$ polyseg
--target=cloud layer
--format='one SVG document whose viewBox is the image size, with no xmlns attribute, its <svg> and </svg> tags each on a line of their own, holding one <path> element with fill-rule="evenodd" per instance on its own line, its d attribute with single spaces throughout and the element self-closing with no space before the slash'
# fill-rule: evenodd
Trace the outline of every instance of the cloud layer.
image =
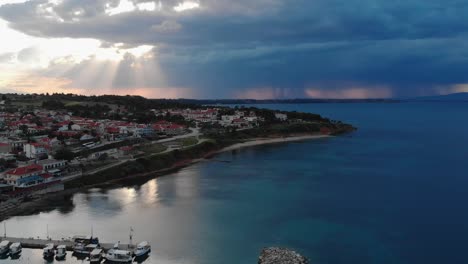
<svg viewBox="0 0 468 264">
<path fill-rule="evenodd" d="M 379 97 L 429 95 L 454 90 L 468 82 L 467 18 L 468 2 L 457 0 L 442 1 L 436 0 L 417 1 L 353 0 L 164 0 L 157 1 L 134 0 L 33 0 L 22 3 L 0 5 L 0 18 L 8 22 L 10 28 L 36 38 L 45 39 L 91 39 L 99 41 L 102 49 L 114 49 L 121 57 L 117 66 L 90 55 L 79 61 L 69 60 L 64 56 L 47 61 L 48 65 L 33 72 L 38 76 L 71 80 L 68 87 L 91 90 L 104 88 L 119 91 L 171 87 L 184 87 L 175 95 L 205 98 L 252 97 Z M 8 64 L 14 58 L 23 63 L 38 63 L 37 52 L 33 45 L 14 54 L 10 52 L 0 53 L 0 64 Z M 142 54 L 129 53 L 135 47 L 153 47 Z M 101 77 L 104 73 L 111 77 Z"/>
</svg>

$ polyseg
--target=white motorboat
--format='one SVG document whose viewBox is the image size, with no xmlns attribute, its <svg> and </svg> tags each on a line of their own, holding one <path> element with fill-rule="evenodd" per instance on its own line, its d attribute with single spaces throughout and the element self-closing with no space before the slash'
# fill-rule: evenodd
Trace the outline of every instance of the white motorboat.
<svg viewBox="0 0 468 264">
<path fill-rule="evenodd" d="M 137 247 L 134 251 L 134 255 L 137 257 L 142 257 L 146 255 L 151 251 L 151 247 L 149 243 L 147 241 L 143 241 L 137 245 Z"/>
<path fill-rule="evenodd" d="M 112 262 L 123 263 L 127 263 L 132 261 L 133 260 L 133 256 L 131 251 L 123 250 L 119 249 L 119 243 L 116 243 L 112 249 L 108 250 L 105 256 L 106 260 Z"/>
<path fill-rule="evenodd" d="M 21 243 L 18 242 L 16 243 L 11 244 L 9 248 L 10 254 L 12 256 L 18 255 L 22 252 L 22 248 Z"/>
<path fill-rule="evenodd" d="M 65 258 L 67 254 L 66 246 L 64 245 L 59 245 L 58 247 L 57 245 L 56 255 L 56 259 L 60 260 L 65 259 Z"/>
<path fill-rule="evenodd" d="M 103 249 L 100 248 L 96 248 L 92 251 L 91 251 L 89 259 L 91 263 L 100 263 L 103 257 Z"/>
<path fill-rule="evenodd" d="M 8 253 L 9 251 L 10 242 L 7 240 L 3 240 L 0 244 L 0 255 L 4 255 Z"/>
<path fill-rule="evenodd" d="M 43 249 L 43 257 L 47 259 L 52 258 L 53 258 L 55 254 L 54 245 L 53 243 L 48 243 L 50 244 L 46 244 L 46 245 Z"/>
</svg>

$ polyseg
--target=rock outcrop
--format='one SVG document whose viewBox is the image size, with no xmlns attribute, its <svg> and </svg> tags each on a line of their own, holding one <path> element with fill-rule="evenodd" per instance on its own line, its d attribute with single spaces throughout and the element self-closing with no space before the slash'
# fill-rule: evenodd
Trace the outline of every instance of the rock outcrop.
<svg viewBox="0 0 468 264">
<path fill-rule="evenodd" d="M 259 258 L 258 264 L 307 264 L 309 263 L 307 259 L 294 251 L 284 248 L 271 247 L 263 249 Z"/>
</svg>

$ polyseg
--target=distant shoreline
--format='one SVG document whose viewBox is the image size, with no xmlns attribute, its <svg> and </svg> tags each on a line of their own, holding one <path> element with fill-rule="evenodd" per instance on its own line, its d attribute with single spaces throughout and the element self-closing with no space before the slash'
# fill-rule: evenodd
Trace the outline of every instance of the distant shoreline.
<svg viewBox="0 0 468 264">
<path fill-rule="evenodd" d="M 291 136 L 275 138 L 255 138 L 241 143 L 237 143 L 217 151 L 217 153 L 220 153 L 244 148 L 257 146 L 262 145 L 281 143 L 297 141 L 316 139 L 328 138 L 332 136 L 329 135 L 303 135 L 299 136 Z"/>
</svg>

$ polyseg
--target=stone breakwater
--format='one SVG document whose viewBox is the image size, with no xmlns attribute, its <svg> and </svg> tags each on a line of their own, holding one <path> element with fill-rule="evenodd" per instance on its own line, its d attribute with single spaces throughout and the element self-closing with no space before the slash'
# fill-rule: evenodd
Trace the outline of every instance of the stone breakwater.
<svg viewBox="0 0 468 264">
<path fill-rule="evenodd" d="M 263 249 L 258 260 L 258 264 L 307 264 L 309 263 L 307 259 L 294 251 L 283 248 L 272 247 Z"/>
</svg>

